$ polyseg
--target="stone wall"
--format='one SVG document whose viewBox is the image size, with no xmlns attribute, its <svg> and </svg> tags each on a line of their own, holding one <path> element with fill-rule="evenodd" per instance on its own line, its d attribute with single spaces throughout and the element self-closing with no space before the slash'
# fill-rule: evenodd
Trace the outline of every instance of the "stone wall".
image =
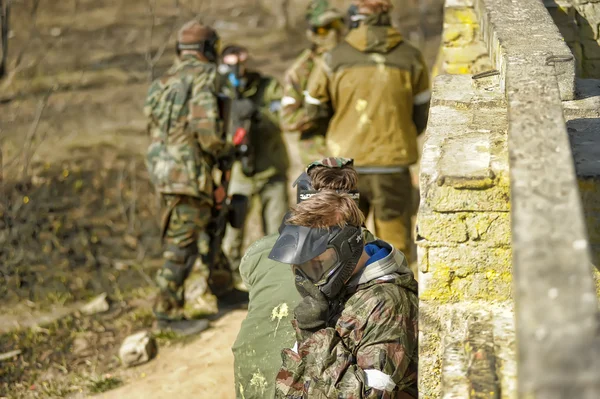
<svg viewBox="0 0 600 399">
<path fill-rule="evenodd" d="M 446 0 L 444 8 L 444 24 L 442 40 L 442 46 L 440 55 L 441 59 L 438 63 L 439 73 L 456 74 L 475 74 L 493 69 L 488 55 L 488 51 L 485 45 L 481 39 L 481 28 L 475 12 L 473 0 Z"/>
<path fill-rule="evenodd" d="M 420 393 L 423 398 L 465 398 L 472 394 L 494 397 L 510 397 L 515 385 L 514 338 L 511 308 L 511 284 L 512 280 L 509 188 L 507 146 L 507 118 L 506 105 L 497 75 L 473 80 L 472 75 L 440 75 L 435 80 L 432 106 L 424 144 L 420 180 L 422 198 L 417 223 L 421 309 L 420 364 Z"/>
<path fill-rule="evenodd" d="M 476 64 L 472 50 L 484 48 L 491 72 L 475 75 L 442 75 L 435 78 L 431 111 L 421 162 L 421 203 L 417 222 L 421 308 L 420 331 L 420 394 L 422 398 L 461 398 L 572 397 L 591 398 L 600 396 L 600 346 L 597 315 L 598 309 L 590 265 L 589 248 L 597 252 L 599 203 L 597 159 L 600 155 L 599 81 L 579 82 L 580 99 L 575 99 L 575 60 L 540 0 L 446 0 L 443 55 L 445 72 L 472 72 Z"/>
<path fill-rule="evenodd" d="M 600 78 L 600 36 L 599 32 L 600 22 L 600 0 L 544 0 L 544 3 L 577 61 L 577 75 L 584 78 Z"/>
</svg>

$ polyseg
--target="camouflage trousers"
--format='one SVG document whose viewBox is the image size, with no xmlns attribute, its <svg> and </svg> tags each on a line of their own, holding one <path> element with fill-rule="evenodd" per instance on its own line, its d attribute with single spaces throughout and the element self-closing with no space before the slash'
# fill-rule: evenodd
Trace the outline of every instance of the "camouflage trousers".
<svg viewBox="0 0 600 399">
<path fill-rule="evenodd" d="M 325 136 L 321 135 L 314 135 L 309 138 L 300 139 L 298 145 L 301 160 L 303 165 L 308 165 L 314 161 L 322 159 L 326 157 L 327 151 Z"/>
<path fill-rule="evenodd" d="M 246 195 L 251 201 L 255 195 L 259 197 L 261 208 L 262 230 L 265 235 L 269 235 L 277 232 L 286 213 L 289 209 L 287 177 L 279 175 L 267 177 L 263 177 L 256 175 L 251 178 L 246 177 L 237 163 L 232 170 L 232 173 L 228 191 L 230 195 L 237 194 Z M 244 233 L 244 229 L 235 229 L 228 225 L 223 242 L 223 250 L 231 265 L 231 269 L 236 273 L 238 269 L 243 253 Z"/>
<path fill-rule="evenodd" d="M 412 230 L 411 223 L 413 195 L 413 188 L 410 173 L 407 168 L 406 172 L 385 174 L 359 174 L 360 209 L 367 217 L 372 211 L 375 229 L 374 234 L 379 238 L 391 244 L 405 255 L 407 260 L 411 260 L 412 244 L 411 234 Z"/>
<path fill-rule="evenodd" d="M 185 283 L 199 257 L 204 261 L 209 255 L 211 236 L 212 209 L 210 204 L 203 200 L 185 195 L 162 195 L 164 208 L 162 224 L 163 241 L 165 248 L 163 254 L 165 261 L 162 268 L 158 271 L 156 279 L 159 289 L 154 306 L 154 312 L 157 318 L 166 320 L 181 319 L 183 315 Z M 206 285 L 212 292 L 218 295 L 227 291 L 231 288 L 232 282 L 231 272 L 227 261 L 222 251 L 215 256 L 214 264 L 208 265 L 204 262 L 208 269 L 208 277 Z"/>
</svg>

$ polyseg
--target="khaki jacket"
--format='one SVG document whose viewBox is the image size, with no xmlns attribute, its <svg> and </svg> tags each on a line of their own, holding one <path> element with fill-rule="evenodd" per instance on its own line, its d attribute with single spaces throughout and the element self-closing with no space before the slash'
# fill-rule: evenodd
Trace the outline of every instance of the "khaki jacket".
<svg viewBox="0 0 600 399">
<path fill-rule="evenodd" d="M 417 136 L 424 127 L 427 115 L 417 108 L 428 108 L 430 96 L 428 71 L 420 51 L 404 41 L 400 33 L 392 28 L 387 13 L 368 17 L 360 27 L 351 31 L 343 42 L 324 56 L 324 62 L 319 64 L 309 80 L 305 102 L 312 105 L 312 116 L 322 107 L 331 106 L 334 111 L 327 134 L 327 145 L 330 156 L 354 158 L 356 167 L 379 169 L 391 168 L 413 164 L 418 160 Z"/>
</svg>

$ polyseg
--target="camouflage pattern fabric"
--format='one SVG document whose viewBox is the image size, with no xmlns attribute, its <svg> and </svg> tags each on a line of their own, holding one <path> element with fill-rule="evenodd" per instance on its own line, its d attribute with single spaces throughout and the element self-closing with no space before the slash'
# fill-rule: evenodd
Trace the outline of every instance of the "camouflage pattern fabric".
<svg viewBox="0 0 600 399">
<path fill-rule="evenodd" d="M 329 1 L 325 0 L 312 0 L 307 9 L 306 19 L 310 26 L 317 27 L 322 27 L 328 25 L 334 21 L 343 19 L 343 15 L 336 9 L 331 7 Z"/>
<path fill-rule="evenodd" d="M 282 103 L 282 129 L 287 133 L 300 133 L 300 138 L 299 147 L 302 163 L 307 164 L 316 159 L 322 158 L 326 156 L 325 135 L 327 128 L 327 123 L 322 123 L 318 120 L 310 119 L 306 111 L 304 99 L 304 95 L 310 75 L 314 69 L 315 63 L 320 56 L 313 50 L 307 49 L 300 55 L 286 72 L 284 80 L 284 85 Z"/>
<path fill-rule="evenodd" d="M 411 273 L 387 275 L 359 286 L 345 297 L 345 303 L 335 325 L 319 330 L 303 341 L 301 332 L 294 321 L 298 343 L 297 351 L 286 348 L 282 353 L 283 365 L 277 376 L 275 398 L 343 398 L 347 399 L 370 398 L 396 398 L 405 393 L 417 398 L 418 338 L 418 303 L 417 284 Z M 385 386 L 370 386 L 372 375 L 384 376 Z"/>
<path fill-rule="evenodd" d="M 213 182 L 211 174 L 215 159 L 230 151 L 231 146 L 224 141 L 222 122 L 220 118 L 216 94 L 217 90 L 216 68 L 214 64 L 202 62 L 193 56 L 187 55 L 175 63 L 163 77 L 154 81 L 149 89 L 143 111 L 149 120 L 148 128 L 152 141 L 147 153 L 147 164 L 152 182 L 161 194 L 178 194 L 201 198 L 212 201 Z"/>
<path fill-rule="evenodd" d="M 249 291 L 250 298 L 247 317 L 242 324 L 233 347 L 236 397 L 240 399 L 260 399 L 274 397 L 276 375 L 281 367 L 281 353 L 283 349 L 293 347 L 295 340 L 295 331 L 292 325 L 293 311 L 301 299 L 294 282 L 294 277 L 289 267 L 267 258 L 279 235 L 272 234 L 257 241 L 246 251 L 239 268 L 242 279 Z M 376 239 L 367 229 L 363 229 L 363 237 L 367 243 Z"/>
<path fill-rule="evenodd" d="M 353 166 L 354 160 L 350 158 L 334 157 L 328 157 L 322 159 L 318 161 L 311 162 L 307 167 L 306 172 L 307 170 L 307 174 L 313 167 L 322 166 L 330 168 L 342 168 L 346 166 Z"/>
<path fill-rule="evenodd" d="M 154 312 L 158 319 L 179 319 L 183 316 L 184 294 L 184 283 L 192 269 L 195 260 L 198 255 L 198 247 L 197 242 L 202 232 L 206 229 L 211 217 L 211 206 L 206 202 L 193 197 L 177 195 L 163 195 L 164 212 L 162 229 L 165 248 L 163 255 L 165 262 L 161 270 L 157 272 L 156 281 L 159 288 L 159 293 L 155 299 Z"/>
<path fill-rule="evenodd" d="M 411 223 L 413 196 L 413 189 L 410 173 L 407 169 L 404 173 L 372 174 L 365 174 L 359 173 L 359 191 L 360 197 L 359 206 L 364 215 L 368 216 L 370 212 L 373 212 L 376 236 L 389 243 L 404 254 L 410 262 L 412 254 L 412 243 L 411 236 L 412 230 Z"/>
</svg>

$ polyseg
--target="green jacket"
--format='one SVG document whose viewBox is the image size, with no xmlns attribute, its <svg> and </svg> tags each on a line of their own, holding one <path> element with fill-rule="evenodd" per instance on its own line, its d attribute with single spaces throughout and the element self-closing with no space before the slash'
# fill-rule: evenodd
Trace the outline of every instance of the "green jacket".
<svg viewBox="0 0 600 399">
<path fill-rule="evenodd" d="M 213 182 L 211 172 L 216 159 L 230 149 L 230 145 L 225 142 L 222 123 L 217 100 L 218 84 L 215 64 L 203 62 L 192 56 L 184 56 L 181 60 L 177 60 L 165 75 L 153 82 L 148 91 L 144 108 L 144 112 L 149 121 L 148 130 L 152 140 L 147 152 L 147 164 L 152 182 L 161 194 L 180 194 L 205 199 L 212 203 Z"/>
<path fill-rule="evenodd" d="M 295 286 L 293 274 L 290 267 L 269 259 L 268 256 L 279 235 L 272 234 L 257 241 L 249 248 L 241 261 L 239 270 L 242 278 L 249 290 L 249 305 L 247 317 L 242 324 L 236 340 L 233 346 L 235 385 L 237 399 L 255 399 L 272 398 L 275 391 L 275 380 L 282 363 L 281 353 L 283 349 L 292 347 L 296 340 L 295 331 L 292 325 L 294 307 L 302 300 Z M 367 242 L 374 241 L 374 237 L 367 229 L 363 229 L 363 236 Z"/>
<path fill-rule="evenodd" d="M 253 72 L 248 72 L 245 77 L 246 83 L 241 94 L 242 98 L 250 99 L 258 109 L 255 120 L 252 124 L 250 133 L 251 143 L 254 147 L 256 175 L 257 179 L 267 178 L 277 175 L 286 176 L 289 163 L 287 151 L 280 126 L 279 111 L 281 99 L 283 95 L 283 88 L 276 79 Z M 222 76 L 222 92 L 231 98 L 236 98 L 235 90 L 226 78 Z"/>
<path fill-rule="evenodd" d="M 240 263 L 240 274 L 250 293 L 250 299 L 247 317 L 242 324 L 236 340 L 232 348 L 234 356 L 235 390 L 237 398 L 254 399 L 272 398 L 274 394 L 274 384 L 276 375 L 281 365 L 281 349 L 292 347 L 295 341 L 295 333 L 291 325 L 293 310 L 301 298 L 295 287 L 293 275 L 290 267 L 267 258 L 279 234 L 273 234 L 257 241 L 248 249 Z"/>
<path fill-rule="evenodd" d="M 309 80 L 306 94 L 307 112 L 312 119 L 320 118 L 322 108 L 332 107 L 334 113 L 327 132 L 327 147 L 330 156 L 354 158 L 358 172 L 364 172 L 388 169 L 393 170 L 413 164 L 418 160 L 417 136 L 426 126 L 430 97 L 428 69 L 419 50 L 404 41 L 400 33 L 392 27 L 388 14 L 376 14 L 368 17 L 359 28 L 352 30 L 341 44 L 323 56 L 324 62 L 317 65 Z"/>
</svg>

